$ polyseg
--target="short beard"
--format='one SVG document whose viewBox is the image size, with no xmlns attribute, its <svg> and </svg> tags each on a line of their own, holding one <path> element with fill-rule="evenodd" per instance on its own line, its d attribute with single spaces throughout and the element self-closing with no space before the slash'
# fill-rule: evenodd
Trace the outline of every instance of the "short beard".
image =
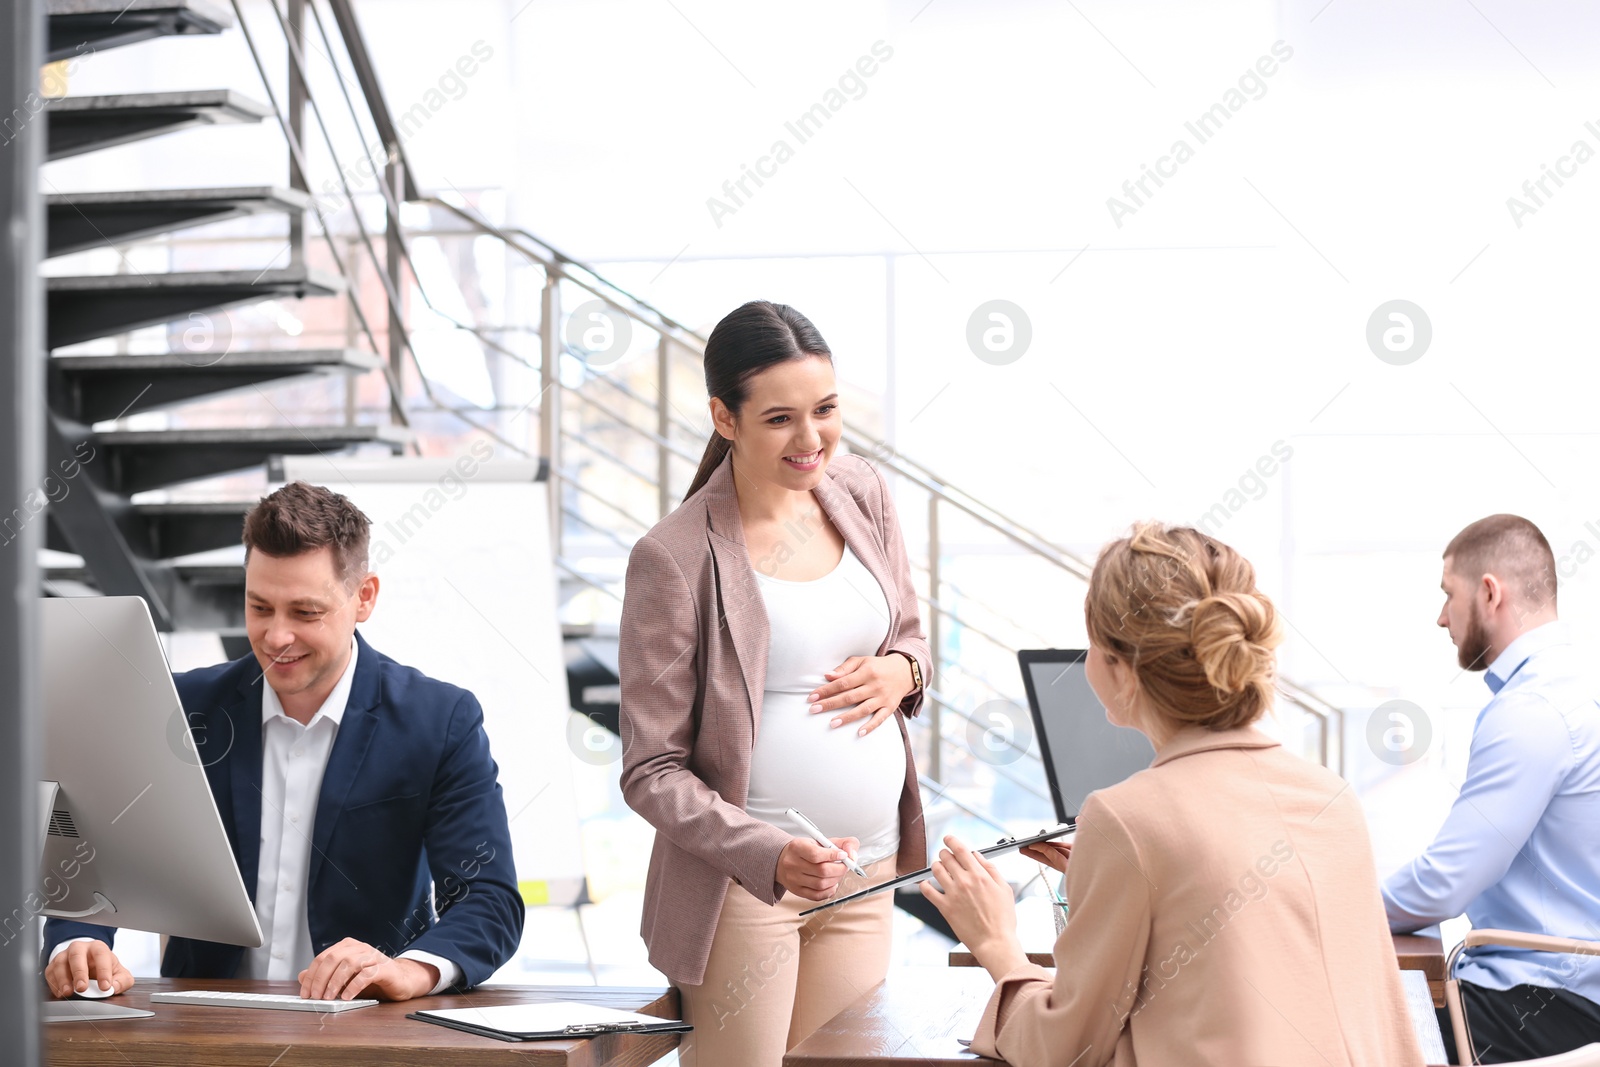
<svg viewBox="0 0 1600 1067">
<path fill-rule="evenodd" d="M 1472 604 L 1463 639 L 1458 647 L 1458 663 L 1463 670 L 1478 671 L 1488 669 L 1489 642 L 1482 620 L 1475 604 Z"/>
</svg>

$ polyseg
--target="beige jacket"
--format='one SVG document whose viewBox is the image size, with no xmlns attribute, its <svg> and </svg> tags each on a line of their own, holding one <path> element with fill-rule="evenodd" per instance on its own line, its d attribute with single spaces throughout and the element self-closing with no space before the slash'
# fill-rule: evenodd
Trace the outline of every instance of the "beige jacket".
<svg viewBox="0 0 1600 1067">
<path fill-rule="evenodd" d="M 652 963 L 677 984 L 701 984 L 717 920 L 731 878 L 763 902 L 775 903 L 785 892 L 774 880 L 779 854 L 791 839 L 785 832 L 745 813 L 751 756 L 759 727 L 771 630 L 748 554 L 729 461 L 725 459 L 704 487 L 646 534 L 630 553 L 620 631 L 621 731 L 624 747 L 621 784 L 626 802 L 658 830 L 648 870 L 641 930 Z M 885 482 L 864 458 L 842 455 L 834 457 L 814 494 L 826 516 L 886 593 L 891 615 L 879 656 L 896 649 L 914 655 L 929 678 L 929 656 L 903 538 Z M 907 773 L 899 805 L 900 841 L 896 868 L 904 874 L 926 865 L 927 852 L 918 781 L 904 719 L 921 709 L 919 690 L 879 729 L 898 728 L 907 749 Z"/>
<path fill-rule="evenodd" d="M 1254 728 L 1216 732 L 1187 727 L 1160 749 L 1151 768 L 1087 798 L 1067 874 L 1071 919 L 1055 946 L 1056 975 L 1029 964 L 1003 977 L 988 1005 L 972 1049 L 1021 1067 L 1172 1067 L 1276 1065 L 1315 1067 L 1410 1067 L 1423 1061 L 1409 1018 L 1380 896 L 1364 815 L 1348 784 L 1324 768 L 1303 761 Z"/>
</svg>

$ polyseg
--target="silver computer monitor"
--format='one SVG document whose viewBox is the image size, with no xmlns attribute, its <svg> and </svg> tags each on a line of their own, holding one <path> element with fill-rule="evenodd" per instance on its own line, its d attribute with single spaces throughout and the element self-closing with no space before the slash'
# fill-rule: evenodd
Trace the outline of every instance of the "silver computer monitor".
<svg viewBox="0 0 1600 1067">
<path fill-rule="evenodd" d="M 138 597 L 47 598 L 41 602 L 46 796 L 52 792 L 41 869 L 46 915 L 249 947 L 262 945 L 261 932 L 216 806 L 147 605 Z"/>
<path fill-rule="evenodd" d="M 1154 758 L 1154 748 L 1142 732 L 1110 723 L 1085 674 L 1086 650 L 1020 650 L 1018 654 L 1033 723 L 1058 819 L 1064 822 L 1075 819 L 1089 793 L 1119 783 L 1136 772 L 1148 767 Z"/>
</svg>

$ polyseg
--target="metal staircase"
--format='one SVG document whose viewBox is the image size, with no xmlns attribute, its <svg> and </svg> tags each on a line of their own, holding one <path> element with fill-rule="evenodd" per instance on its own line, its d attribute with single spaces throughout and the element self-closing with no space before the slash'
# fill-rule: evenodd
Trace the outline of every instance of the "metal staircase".
<svg viewBox="0 0 1600 1067">
<path fill-rule="evenodd" d="M 208 629 L 235 637 L 243 626 L 242 577 L 237 566 L 185 565 L 185 556 L 239 544 L 247 499 L 151 501 L 138 496 L 262 466 L 271 456 L 338 452 L 365 444 L 398 453 L 410 438 L 404 427 L 390 424 L 310 424 L 284 416 L 267 425 L 136 427 L 137 417 L 253 390 L 332 376 L 355 376 L 386 368 L 379 355 L 352 349 L 274 349 L 235 351 L 209 333 L 199 345 L 184 346 L 182 331 L 191 323 L 222 324 L 227 309 L 273 300 L 354 297 L 343 275 L 309 266 L 304 237 L 311 197 L 300 188 L 256 187 L 53 194 L 47 199 L 49 257 L 148 241 L 189 227 L 255 215 L 282 215 L 297 243 L 289 266 L 281 268 L 50 276 L 47 280 L 47 347 L 54 350 L 165 323 L 181 323 L 173 351 L 142 354 L 53 354 L 47 362 L 49 468 L 69 480 L 69 491 L 50 502 L 47 547 L 78 556 L 82 564 L 59 564 L 47 570 L 47 589 L 143 596 L 162 629 Z M 48 157 L 54 160 L 208 125 L 258 122 L 278 112 L 229 88 L 210 91 L 67 97 L 53 100 L 48 110 Z M 49 19 L 52 59 L 174 35 L 221 33 L 235 23 L 231 13 L 203 0 L 50 0 Z"/>
</svg>

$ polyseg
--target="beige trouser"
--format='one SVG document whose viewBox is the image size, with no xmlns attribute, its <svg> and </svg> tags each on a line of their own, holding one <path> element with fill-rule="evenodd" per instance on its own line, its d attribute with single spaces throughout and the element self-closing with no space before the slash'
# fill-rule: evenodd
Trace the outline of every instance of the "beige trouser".
<svg viewBox="0 0 1600 1067">
<path fill-rule="evenodd" d="M 678 1048 L 680 1067 L 781 1067 L 782 1055 L 886 977 L 891 949 L 893 895 L 890 891 L 802 919 L 798 914 L 818 904 L 789 892 L 774 906 L 765 905 L 737 884 L 731 884 L 719 916 L 707 969 L 700 986 L 679 986 L 684 1019 L 695 1027 Z M 842 895 L 894 876 L 895 859 L 891 857 L 867 868 L 866 881 L 847 874 L 838 891 Z"/>
</svg>

